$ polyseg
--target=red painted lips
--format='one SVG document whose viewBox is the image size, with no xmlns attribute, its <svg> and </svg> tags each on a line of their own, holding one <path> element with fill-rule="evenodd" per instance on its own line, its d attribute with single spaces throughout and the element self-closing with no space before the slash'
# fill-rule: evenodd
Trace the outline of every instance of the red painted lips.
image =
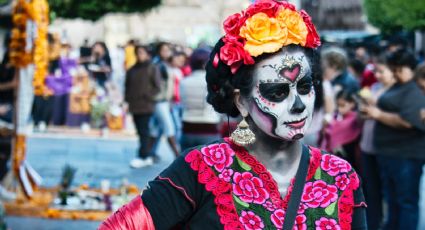
<svg viewBox="0 0 425 230">
<path fill-rule="evenodd" d="M 288 126 L 290 128 L 295 129 L 299 129 L 303 127 L 304 127 L 307 118 L 303 118 L 302 120 L 290 122 L 285 122 L 284 124 Z"/>
</svg>

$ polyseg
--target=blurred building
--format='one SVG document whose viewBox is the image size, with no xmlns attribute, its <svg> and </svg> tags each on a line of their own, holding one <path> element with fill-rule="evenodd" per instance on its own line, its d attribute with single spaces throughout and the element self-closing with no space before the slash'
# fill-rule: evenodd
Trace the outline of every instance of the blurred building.
<svg viewBox="0 0 425 230">
<path fill-rule="evenodd" d="M 58 19 L 53 22 L 50 30 L 58 32 L 75 47 L 81 44 L 86 37 L 92 42 L 98 40 L 105 40 L 110 47 L 114 47 L 125 44 L 128 40 L 134 38 L 144 42 L 150 42 L 158 40 L 164 40 L 184 44 L 195 45 L 202 40 L 208 43 L 214 43 L 222 33 L 221 28 L 222 23 L 226 16 L 236 12 L 240 11 L 249 4 L 250 0 L 234 0 L 230 1 L 224 0 L 163 0 L 161 5 L 143 14 L 109 14 L 95 22 L 79 19 Z"/>
<path fill-rule="evenodd" d="M 301 4 L 302 8 L 306 10 L 311 16 L 316 26 L 319 30 L 361 30 L 365 29 L 366 25 L 366 18 L 363 11 L 362 4 L 362 0 L 301 0 Z"/>
</svg>

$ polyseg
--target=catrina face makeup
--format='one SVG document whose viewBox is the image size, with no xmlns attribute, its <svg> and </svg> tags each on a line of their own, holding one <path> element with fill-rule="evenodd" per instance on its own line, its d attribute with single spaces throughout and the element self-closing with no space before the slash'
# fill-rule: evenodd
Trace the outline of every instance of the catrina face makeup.
<svg viewBox="0 0 425 230">
<path fill-rule="evenodd" d="M 254 72 L 254 85 L 249 104 L 249 113 L 252 119 L 259 128 L 268 135 L 278 138 L 291 141 L 299 139 L 303 137 L 312 120 L 312 115 L 314 107 L 315 93 L 313 86 L 310 64 L 303 52 L 292 52 L 283 51 L 256 64 Z"/>
</svg>

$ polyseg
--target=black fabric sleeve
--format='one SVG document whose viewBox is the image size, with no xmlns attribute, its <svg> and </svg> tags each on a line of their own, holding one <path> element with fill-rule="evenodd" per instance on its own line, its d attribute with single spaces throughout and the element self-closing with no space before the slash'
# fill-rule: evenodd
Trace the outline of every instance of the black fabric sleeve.
<svg viewBox="0 0 425 230">
<path fill-rule="evenodd" d="M 147 187 L 142 194 L 142 199 L 146 207 L 149 211 L 152 217 L 156 229 L 169 229 L 175 226 L 188 221 L 200 202 L 202 195 L 202 185 L 199 184 L 197 180 L 197 173 L 190 168 L 189 164 L 186 163 L 184 158 L 187 153 L 184 153 L 178 158 L 154 180 L 149 182 Z"/>
<path fill-rule="evenodd" d="M 366 205 L 364 196 L 361 187 L 358 188 L 358 189 L 354 191 L 354 203 L 355 207 L 354 207 L 352 219 L 352 229 L 355 230 L 366 230 L 368 229 L 367 225 L 366 216 Z"/>
<path fill-rule="evenodd" d="M 406 93 L 402 101 L 402 105 L 400 107 L 400 116 L 415 128 L 420 130 L 425 133 L 425 124 L 422 119 L 421 116 L 421 110 L 425 108 L 425 96 L 422 92 L 413 82 L 409 84 L 413 84 Z"/>
</svg>

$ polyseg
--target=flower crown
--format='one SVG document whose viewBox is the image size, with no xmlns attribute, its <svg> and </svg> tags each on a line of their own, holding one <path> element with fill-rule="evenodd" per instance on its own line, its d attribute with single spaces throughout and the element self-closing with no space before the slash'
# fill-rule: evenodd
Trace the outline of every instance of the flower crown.
<svg viewBox="0 0 425 230">
<path fill-rule="evenodd" d="M 309 48 L 315 48 L 321 45 L 320 39 L 310 17 L 304 10 L 296 11 L 295 6 L 286 1 L 264 0 L 259 0 L 250 6 L 246 10 L 229 16 L 224 22 L 225 36 L 221 39 L 224 43 L 220 50 L 219 55 L 216 54 L 212 63 L 216 68 L 220 59 L 225 64 L 230 67 L 231 72 L 235 74 L 241 65 L 251 65 L 255 63 L 253 58 L 265 53 L 273 53 L 285 46 L 292 44 L 298 45 Z"/>
</svg>

